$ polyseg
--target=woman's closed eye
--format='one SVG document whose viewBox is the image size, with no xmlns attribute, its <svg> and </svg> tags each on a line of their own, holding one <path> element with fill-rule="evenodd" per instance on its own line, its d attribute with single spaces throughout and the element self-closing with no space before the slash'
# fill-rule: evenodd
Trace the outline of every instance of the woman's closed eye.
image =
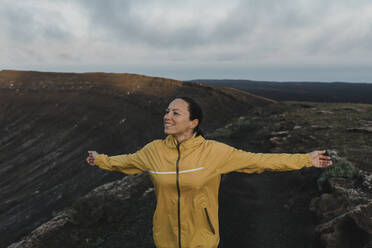
<svg viewBox="0 0 372 248">
<path fill-rule="evenodd" d="M 165 109 L 165 114 L 169 114 L 171 112 L 168 108 L 166 111 Z M 173 115 L 180 115 L 177 111 L 173 111 Z"/>
</svg>

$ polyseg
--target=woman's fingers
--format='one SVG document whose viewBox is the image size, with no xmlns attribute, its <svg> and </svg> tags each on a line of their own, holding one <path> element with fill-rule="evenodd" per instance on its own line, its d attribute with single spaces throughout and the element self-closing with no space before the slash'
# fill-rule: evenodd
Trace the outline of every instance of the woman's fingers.
<svg viewBox="0 0 372 248">
<path fill-rule="evenodd" d="M 319 159 L 328 161 L 331 161 L 331 157 L 329 156 L 328 155 L 326 150 L 322 150 L 324 151 L 319 151 Z M 330 164 L 328 163 L 323 163 L 326 164 Z M 327 155 L 322 155 L 325 154 Z"/>
<path fill-rule="evenodd" d="M 331 160 L 331 157 L 330 156 L 320 155 L 319 154 L 319 158 L 325 160 Z"/>
<path fill-rule="evenodd" d="M 330 156 L 324 155 L 322 154 L 326 154 L 326 151 L 324 150 L 322 151 L 314 151 L 310 153 L 312 160 L 314 168 L 315 167 L 321 168 L 325 168 L 331 165 L 332 165 L 332 161 Z"/>
<path fill-rule="evenodd" d="M 332 165 L 332 161 L 327 160 L 325 161 L 320 161 L 320 163 L 319 163 L 322 168 L 327 167 L 331 165 Z"/>
<path fill-rule="evenodd" d="M 87 158 L 86 159 L 86 160 L 88 164 L 93 166 L 94 165 L 95 165 L 94 151 L 88 151 L 88 155 L 89 154 Z"/>
<path fill-rule="evenodd" d="M 90 157 L 87 157 L 86 160 L 87 163 L 91 165 L 92 161 Z"/>
<path fill-rule="evenodd" d="M 89 156 L 92 156 L 95 160 L 95 157 L 99 154 L 95 151 L 88 151 Z"/>
</svg>

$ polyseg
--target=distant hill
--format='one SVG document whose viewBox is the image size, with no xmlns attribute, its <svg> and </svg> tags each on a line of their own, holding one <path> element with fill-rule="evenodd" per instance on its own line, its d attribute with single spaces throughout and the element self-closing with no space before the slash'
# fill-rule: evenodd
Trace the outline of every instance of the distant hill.
<svg viewBox="0 0 372 248">
<path fill-rule="evenodd" d="M 262 81 L 240 80 L 227 80 L 201 79 L 197 79 L 190 82 L 198 82 L 210 85 L 234 88 L 247 91 L 253 94 L 265 97 L 279 101 L 301 101 L 324 102 L 336 102 L 365 103 L 372 104 L 372 84 L 364 83 L 354 83 L 334 82 L 330 83 L 314 82 L 274 82 Z"/>
</svg>

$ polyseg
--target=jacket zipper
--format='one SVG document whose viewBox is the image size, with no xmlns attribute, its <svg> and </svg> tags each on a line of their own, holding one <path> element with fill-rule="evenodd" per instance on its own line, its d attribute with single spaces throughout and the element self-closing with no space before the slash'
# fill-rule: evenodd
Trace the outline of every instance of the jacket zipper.
<svg viewBox="0 0 372 248">
<path fill-rule="evenodd" d="M 206 215 L 208 223 L 213 234 L 215 234 L 215 230 L 212 224 L 208 213 L 207 208 L 204 208 Z"/>
<path fill-rule="evenodd" d="M 180 144 L 177 145 L 178 156 L 176 164 L 176 180 L 178 195 L 178 238 L 179 248 L 181 248 L 181 215 L 180 217 L 181 212 L 180 207 L 180 198 L 181 196 L 179 180 L 179 170 L 180 152 L 180 147 L 179 149 Z"/>
</svg>

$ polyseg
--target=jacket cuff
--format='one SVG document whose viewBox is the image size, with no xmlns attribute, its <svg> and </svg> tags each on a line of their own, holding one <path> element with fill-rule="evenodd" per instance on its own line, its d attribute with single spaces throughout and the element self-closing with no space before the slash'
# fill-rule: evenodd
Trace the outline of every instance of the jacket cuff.
<svg viewBox="0 0 372 248">
<path fill-rule="evenodd" d="M 94 161 L 96 166 L 99 166 L 100 163 L 101 165 L 103 161 L 102 160 L 104 156 L 104 154 L 100 154 L 96 156 L 95 161 Z"/>
<path fill-rule="evenodd" d="M 312 167 L 312 159 L 310 155 L 310 153 L 306 154 L 305 155 L 305 167 Z"/>
</svg>

